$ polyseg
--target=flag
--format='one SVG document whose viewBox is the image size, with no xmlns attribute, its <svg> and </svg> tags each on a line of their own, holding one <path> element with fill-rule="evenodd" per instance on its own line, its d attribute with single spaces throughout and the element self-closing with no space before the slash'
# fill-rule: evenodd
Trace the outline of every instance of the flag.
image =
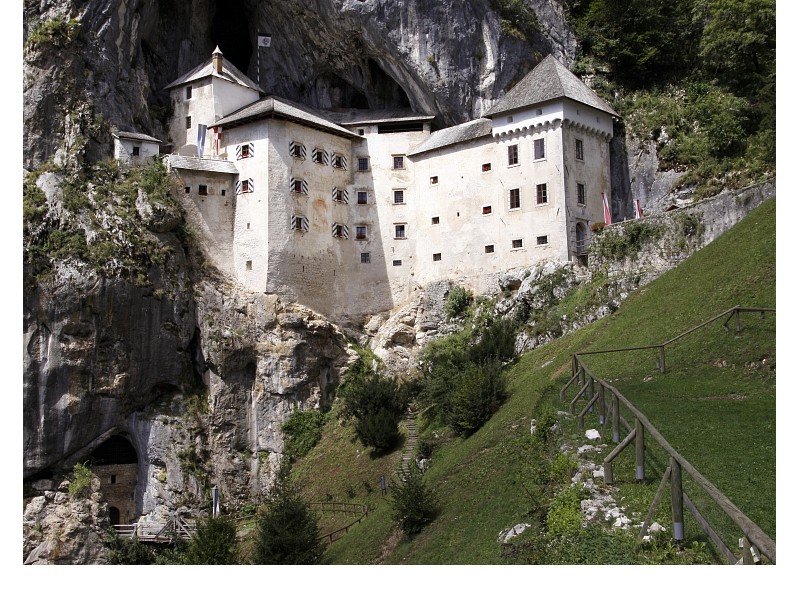
<svg viewBox="0 0 800 600">
<path fill-rule="evenodd" d="M 643 217 L 643 213 L 641 208 L 639 199 L 635 199 L 634 203 L 635 205 L 635 216 L 638 220 L 639 219 Z"/>
<path fill-rule="evenodd" d="M 603 199 L 604 217 L 604 221 L 606 225 L 610 225 L 612 222 L 611 212 L 605 192 L 603 192 L 602 195 Z"/>
<path fill-rule="evenodd" d="M 198 124 L 197 139 L 197 149 L 198 157 L 202 158 L 204 153 L 205 139 L 206 137 L 207 125 L 202 124 Z"/>
<path fill-rule="evenodd" d="M 260 33 L 258 36 L 257 44 L 259 48 L 264 47 L 270 47 L 271 43 L 271 36 L 268 34 Z"/>
</svg>

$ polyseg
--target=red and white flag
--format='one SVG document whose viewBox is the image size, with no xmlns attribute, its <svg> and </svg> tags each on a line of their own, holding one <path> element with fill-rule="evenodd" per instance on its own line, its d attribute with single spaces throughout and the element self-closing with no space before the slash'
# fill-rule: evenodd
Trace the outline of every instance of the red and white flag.
<svg viewBox="0 0 800 600">
<path fill-rule="evenodd" d="M 641 208 L 640 201 L 639 199 L 635 199 L 634 201 L 635 215 L 635 219 L 639 219 L 643 217 L 643 213 Z"/>
<path fill-rule="evenodd" d="M 612 221 L 611 213 L 606 194 L 603 191 L 602 195 L 603 199 L 604 219 L 606 225 L 611 225 Z"/>
</svg>

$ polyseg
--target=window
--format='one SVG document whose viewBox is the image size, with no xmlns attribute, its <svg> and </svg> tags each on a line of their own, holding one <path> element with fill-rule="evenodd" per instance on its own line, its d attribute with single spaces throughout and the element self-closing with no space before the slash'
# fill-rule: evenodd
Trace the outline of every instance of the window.
<svg viewBox="0 0 800 600">
<path fill-rule="evenodd" d="M 337 188 L 332 188 L 332 201 L 340 203 L 347 203 L 349 198 L 348 194 L 346 190 L 341 190 Z"/>
<path fill-rule="evenodd" d="M 509 209 L 512 210 L 521 208 L 520 194 L 520 190 L 517 188 L 509 190 Z"/>
<path fill-rule="evenodd" d="M 518 149 L 518 145 L 515 144 L 508 146 L 508 165 L 511 166 L 519 164 Z"/>
<path fill-rule="evenodd" d="M 494 253 L 494 245 L 486 245 L 484 248 L 485 253 Z"/>
<path fill-rule="evenodd" d="M 370 253 L 368 252 L 362 252 L 360 256 L 360 262 L 363 264 L 370 264 L 371 260 L 370 259 Z"/>
<path fill-rule="evenodd" d="M 290 178 L 290 192 L 294 193 L 303 194 L 308 194 L 308 186 L 306 180 L 301 179 Z"/>
<path fill-rule="evenodd" d="M 404 224 L 395 224 L 395 238 L 398 239 L 405 239 L 406 237 L 406 225 Z"/>
<path fill-rule="evenodd" d="M 482 166 L 482 172 L 487 172 L 491 171 L 491 163 L 484 163 Z"/>
<path fill-rule="evenodd" d="M 361 128 L 359 128 L 358 131 L 358 135 L 362 136 L 365 135 L 365 129 Z"/>
<path fill-rule="evenodd" d="M 402 155 L 397 155 L 393 156 L 393 169 L 397 170 L 406 168 L 404 166 L 404 156 Z"/>
<path fill-rule="evenodd" d="M 111 475 L 110 478 L 110 483 L 112 484 L 116 484 L 116 475 Z"/>
<path fill-rule="evenodd" d="M 309 223 L 307 218 L 303 216 L 299 215 L 295 215 L 291 217 L 290 224 L 290 229 L 297 231 L 309 231 Z M 249 222 L 248 227 L 249 229 Z"/>
<path fill-rule="evenodd" d="M 305 160 L 306 156 L 306 150 L 304 145 L 300 143 L 292 141 L 289 146 L 290 154 L 293 158 L 301 160 Z"/>
<path fill-rule="evenodd" d="M 246 180 L 240 180 L 236 185 L 236 194 L 250 193 L 254 191 L 253 179 L 248 179 Z"/>
<path fill-rule="evenodd" d="M 431 222 L 432 225 L 438 225 L 440 221 L 438 216 L 434 216 L 436 217 L 432 217 Z"/>
<path fill-rule="evenodd" d="M 576 138 L 575 143 L 575 155 L 577 160 L 583 160 L 584 158 L 583 148 L 583 144 L 582 140 Z"/>
<path fill-rule="evenodd" d="M 539 108 L 535 110 L 535 115 L 537 116 L 541 116 L 543 113 L 542 109 L 540 108 Z"/>
<path fill-rule="evenodd" d="M 482 206 L 482 214 L 486 215 L 492 213 L 492 205 Z"/>
<path fill-rule="evenodd" d="M 239 160 L 254 157 L 254 145 L 251 143 L 245 143 L 247 144 L 236 145 L 236 159 Z"/>
<path fill-rule="evenodd" d="M 547 195 L 547 184 L 537 184 L 536 189 L 537 205 L 546 204 L 548 200 Z"/>
<path fill-rule="evenodd" d="M 140 146 L 133 146 L 132 151 L 132 155 L 135 156 L 140 156 L 140 152 L 141 148 Z"/>
<path fill-rule="evenodd" d="M 544 245 L 548 244 L 548 238 L 547 234 L 542 236 L 537 236 L 537 245 Z"/>
<path fill-rule="evenodd" d="M 336 238 L 342 238 L 347 239 L 349 236 L 349 231 L 346 225 L 340 224 L 335 222 L 332 227 L 332 236 Z"/>
<path fill-rule="evenodd" d="M 512 241 L 512 249 L 519 249 L 523 247 L 523 240 L 521 239 L 515 239 L 513 240 Z"/>
<path fill-rule="evenodd" d="M 540 160 L 545 158 L 545 142 L 544 138 L 534 139 L 534 160 Z"/>
<path fill-rule="evenodd" d="M 396 260 L 398 259 L 394 260 L 393 259 L 392 264 L 394 266 L 402 266 L 402 260 Z"/>
<path fill-rule="evenodd" d="M 430 184 L 433 185 L 437 185 L 438 183 L 438 176 L 433 176 L 431 177 L 430 178 Z"/>
<path fill-rule="evenodd" d="M 508 123 L 512 123 L 514 121 L 514 117 L 512 116 L 508 116 L 506 122 Z"/>
<path fill-rule="evenodd" d="M 192 98 L 192 86 L 190 85 L 185 87 L 185 97 L 187 100 Z"/>
<path fill-rule="evenodd" d="M 207 185 L 201 184 L 199 186 L 198 194 L 203 196 L 208 195 L 208 189 Z"/>
<path fill-rule="evenodd" d="M 366 157 L 359 157 L 358 160 L 358 170 L 361 171 L 368 171 L 369 169 L 369 159 Z"/>
<path fill-rule="evenodd" d="M 189 186 L 185 186 L 184 188 L 184 192 L 188 194 L 189 192 L 190 194 L 190 188 Z"/>
<path fill-rule="evenodd" d="M 347 169 L 347 162 L 346 158 L 342 155 L 338 154 L 334 154 L 332 161 L 332 167 L 339 169 Z"/>
<path fill-rule="evenodd" d="M 581 183 L 577 183 L 577 203 L 581 205 L 585 205 L 585 185 Z"/>
<path fill-rule="evenodd" d="M 433 261 L 436 262 L 441 261 L 441 253 L 434 253 L 432 259 L 433 257 Z"/>
<path fill-rule="evenodd" d="M 327 152 L 319 148 L 315 148 L 312 152 L 312 161 L 318 164 L 326 165 L 328 160 Z"/>
<path fill-rule="evenodd" d="M 360 204 L 367 204 L 368 202 L 368 195 L 366 191 L 358 191 L 357 194 L 357 203 Z"/>
<path fill-rule="evenodd" d="M 367 227 L 365 226 L 357 226 L 356 229 L 356 239 L 359 240 L 365 240 L 367 237 Z"/>
<path fill-rule="evenodd" d="M 220 193 L 221 193 L 221 196 L 226 196 L 226 190 L 224 189 L 222 189 Z"/>
<path fill-rule="evenodd" d="M 404 204 L 404 190 L 394 190 L 393 194 L 394 200 L 394 204 Z"/>
<path fill-rule="evenodd" d="M 186 116 L 185 121 L 185 125 L 186 129 L 190 129 L 192 125 L 191 116 Z"/>
<path fill-rule="evenodd" d="M 251 271 L 252 269 L 252 260 L 248 260 L 247 262 L 246 260 L 246 269 L 247 271 Z"/>
</svg>

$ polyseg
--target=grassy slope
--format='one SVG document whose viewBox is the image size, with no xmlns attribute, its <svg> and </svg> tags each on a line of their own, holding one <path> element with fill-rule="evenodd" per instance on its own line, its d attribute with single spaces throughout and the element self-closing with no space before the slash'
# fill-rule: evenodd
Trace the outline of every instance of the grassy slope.
<svg viewBox="0 0 800 600">
<path fill-rule="evenodd" d="M 310 499 L 321 500 L 329 493 L 339 500 L 365 501 L 371 505 L 371 516 L 328 550 L 325 561 L 334 564 L 408 563 L 421 564 L 490 564 L 515 562 L 501 556 L 497 535 L 503 529 L 525 520 L 530 501 L 531 466 L 525 453 L 535 404 L 558 402 L 558 390 L 568 378 L 570 353 L 581 350 L 619 347 L 663 341 L 732 306 L 775 306 L 775 200 L 757 209 L 737 227 L 669 273 L 630 296 L 614 315 L 525 355 L 509 369 L 511 398 L 491 420 L 467 440 L 457 440 L 438 450 L 425 480 L 440 494 L 442 513 L 412 542 L 398 538 L 391 525 L 390 507 L 377 488 L 381 472 L 388 476 L 399 461 L 399 451 L 374 462 L 348 432 L 331 421 L 318 447 L 295 468 Z M 591 365 L 632 398 L 647 390 L 647 413 L 680 451 L 750 515 L 769 534 L 775 534 L 775 373 L 769 368 L 746 369 L 743 363 L 765 357 L 774 365 L 774 316 L 761 323 L 752 315 L 744 318 L 743 351 L 731 350 L 731 336 L 719 335 L 720 326 L 707 329 L 715 334 L 692 336 L 667 353 L 668 376 L 658 377 L 653 356 L 617 355 L 612 369 L 608 358 L 596 359 Z M 638 511 L 646 510 L 645 500 L 625 490 L 626 476 L 620 476 L 621 490 Z M 759 487 L 757 494 L 736 483 L 739 472 Z M 705 406 L 700 429 L 691 412 L 699 405 Z M 710 439 L 719 450 L 713 458 L 702 448 Z M 666 403 L 678 395 L 685 400 L 679 409 Z M 736 393 L 745 399 L 711 399 Z M 647 479 L 661 477 L 651 467 Z M 700 435 L 683 435 L 692 428 Z M 723 359 L 728 367 L 715 366 Z"/>
</svg>

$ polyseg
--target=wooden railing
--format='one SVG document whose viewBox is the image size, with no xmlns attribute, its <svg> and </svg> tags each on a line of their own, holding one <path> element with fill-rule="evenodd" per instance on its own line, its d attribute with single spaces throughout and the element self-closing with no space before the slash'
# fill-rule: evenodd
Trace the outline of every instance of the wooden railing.
<svg viewBox="0 0 800 600">
<path fill-rule="evenodd" d="M 688 509 L 704 532 L 731 564 L 752 564 L 760 561 L 762 555 L 776 565 L 776 543 L 765 533 L 668 443 L 664 437 L 634 405 L 613 386 L 593 373 L 582 360 L 583 355 L 661 347 L 661 367 L 664 368 L 663 355 L 664 346 L 724 316 L 729 315 L 723 326 L 727 329 L 730 318 L 735 317 L 737 334 L 740 330 L 739 312 L 761 312 L 776 311 L 772 309 L 741 308 L 737 306 L 662 344 L 635 348 L 577 353 L 573 355 L 573 375 L 560 392 L 561 402 L 565 401 L 567 389 L 575 383 L 580 388 L 569 403 L 570 414 L 576 414 L 578 400 L 584 399 L 588 402 L 577 415 L 578 427 L 583 428 L 586 414 L 596 408 L 599 422 L 605 433 L 608 424 L 609 408 L 613 443 L 618 444 L 604 459 L 604 482 L 609 485 L 614 483 L 613 462 L 628 445 L 635 444 L 635 479 L 643 483 L 645 476 L 645 432 L 668 454 L 669 461 L 639 533 L 641 538 L 646 533 L 668 483 L 670 487 L 673 522 L 673 538 L 677 541 L 684 540 L 684 508 Z M 739 541 L 742 556 L 738 559 L 702 514 L 683 488 L 683 473 L 688 475 L 730 518 L 744 535 Z M 619 412 L 622 404 L 633 415 L 634 425 L 628 424 Z M 622 425 L 628 431 L 626 437 L 620 442 Z"/>
<path fill-rule="evenodd" d="M 179 517 L 175 517 L 165 522 L 152 522 L 144 521 L 131 524 L 119 525 L 114 526 L 115 531 L 122 537 L 131 537 L 143 542 L 160 543 L 172 543 L 176 538 L 185 539 L 189 539 L 194 533 L 196 529 L 195 523 L 187 521 Z"/>
<path fill-rule="evenodd" d="M 368 516 L 369 510 L 367 505 L 361 504 L 330 501 L 332 502 L 314 502 L 310 503 L 310 509 L 321 512 L 342 513 L 359 515 L 357 519 L 338 529 L 322 536 L 318 539 L 323 540 L 327 540 L 329 545 L 342 537 L 349 532 L 350 528 L 359 523 Z"/>
</svg>

